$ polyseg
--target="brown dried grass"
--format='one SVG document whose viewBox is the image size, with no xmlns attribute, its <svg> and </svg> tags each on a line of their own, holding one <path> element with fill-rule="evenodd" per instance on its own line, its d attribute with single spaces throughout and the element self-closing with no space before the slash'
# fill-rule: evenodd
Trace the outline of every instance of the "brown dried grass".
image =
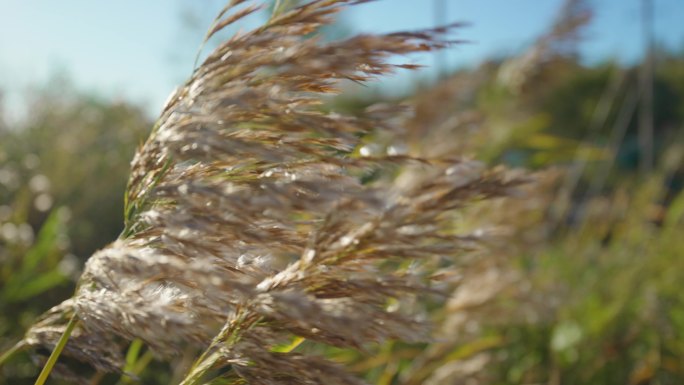
<svg viewBox="0 0 684 385">
<path fill-rule="evenodd" d="M 151 134 L 134 158 L 126 199 L 125 230 L 120 239 L 94 254 L 88 261 L 75 296 L 48 312 L 26 335 L 25 346 L 53 348 L 71 315 L 81 320 L 63 353 L 104 372 L 121 371 L 125 343 L 138 338 L 164 358 L 193 347 L 204 351 L 182 383 L 201 383 L 210 371 L 226 368 L 220 375 L 236 383 L 283 384 L 358 384 L 363 382 L 326 359 L 274 349 L 294 337 L 338 347 L 359 349 L 389 339 L 414 341 L 428 338 L 426 322 L 403 308 L 390 308 L 387 304 L 431 292 L 430 267 L 454 262 L 476 242 L 476 237 L 454 231 L 453 215 L 472 201 L 505 194 L 521 180 L 456 157 L 428 158 L 396 153 L 365 156 L 358 149 L 380 131 L 386 137 L 402 137 L 408 126 L 398 106 L 370 110 L 361 117 L 324 112 L 320 107 L 322 95 L 340 92 L 341 81 L 364 83 L 400 67 L 386 62 L 390 56 L 448 47 L 448 28 L 380 35 L 359 35 L 343 41 L 322 42 L 314 33 L 344 7 L 364 1 L 318 0 L 271 17 L 263 26 L 225 41 L 197 68 L 188 82 L 171 96 Z M 245 0 L 232 0 L 221 13 L 207 38 L 257 9 L 253 6 L 236 10 Z M 369 182 L 361 177 L 377 169 L 385 176 Z M 58 370 L 68 377 L 70 369 L 62 364 Z"/>
</svg>

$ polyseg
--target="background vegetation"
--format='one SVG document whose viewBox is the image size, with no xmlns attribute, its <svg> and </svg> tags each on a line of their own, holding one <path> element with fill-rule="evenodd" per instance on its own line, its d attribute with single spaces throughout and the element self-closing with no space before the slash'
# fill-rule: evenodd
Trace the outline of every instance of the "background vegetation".
<svg viewBox="0 0 684 385">
<path fill-rule="evenodd" d="M 650 173 L 639 173 L 639 73 L 642 62 L 629 67 L 610 62 L 588 66 L 566 45 L 568 34 L 553 30 L 520 56 L 489 61 L 474 69 L 455 72 L 403 98 L 416 104 L 415 128 L 406 134 L 405 145 L 424 153 L 469 155 L 492 165 L 501 163 L 537 171 L 525 197 L 506 198 L 465 209 L 463 226 L 493 228 L 506 234 L 491 243 L 476 262 L 463 265 L 459 277 L 451 277 L 455 289 L 445 308 L 428 309 L 437 331 L 433 344 L 387 344 L 370 347 L 371 360 L 349 351 L 330 349 L 320 352 L 346 363 L 358 374 L 375 384 L 684 384 L 684 258 L 684 193 L 684 52 L 657 51 L 654 82 L 654 122 L 656 166 Z M 153 125 L 136 106 L 121 102 L 113 103 L 72 89 L 66 80 L 57 79 L 32 95 L 29 117 L 11 126 L 0 124 L 0 351 L 8 351 L 40 314 L 70 295 L 85 260 L 96 250 L 115 239 L 122 230 L 123 195 L 132 153 Z M 39 369 L 21 352 L 0 367 L 0 379 L 9 384 L 32 383 Z M 361 94 L 338 97 L 325 108 L 354 111 L 383 100 L 377 95 Z M 153 361 L 142 376 L 142 383 L 167 383 L 171 369 Z M 119 378 L 107 378 L 103 381 L 115 383 Z"/>
</svg>

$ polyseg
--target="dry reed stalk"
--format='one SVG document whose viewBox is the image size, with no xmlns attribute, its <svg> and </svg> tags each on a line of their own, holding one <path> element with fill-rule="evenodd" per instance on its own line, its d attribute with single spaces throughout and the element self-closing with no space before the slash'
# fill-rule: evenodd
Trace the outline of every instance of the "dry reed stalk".
<svg viewBox="0 0 684 385">
<path fill-rule="evenodd" d="M 412 358 L 412 366 L 401 374 L 399 383 L 405 385 L 430 384 L 489 384 L 493 382 L 492 374 L 500 358 L 493 352 L 506 343 L 500 338 L 493 338 L 482 331 L 489 327 L 504 324 L 548 322 L 549 315 L 554 313 L 559 303 L 550 297 L 552 290 L 540 292 L 533 289 L 531 278 L 517 265 L 522 254 L 533 260 L 548 241 L 554 226 L 550 213 L 558 197 L 563 171 L 559 169 L 549 169 L 527 176 L 534 181 L 518 191 L 521 196 L 500 198 L 469 206 L 462 214 L 469 228 L 486 229 L 495 236 L 488 238 L 487 252 L 448 272 L 454 288 L 450 298 L 441 311 L 437 341 Z M 467 153 L 484 154 L 495 138 L 502 137 L 496 130 L 511 130 L 521 117 L 528 118 L 531 113 L 525 105 L 524 96 L 531 84 L 537 84 L 569 56 L 574 54 L 583 29 L 591 20 L 591 9 L 584 0 L 566 0 L 551 28 L 525 52 L 498 65 L 483 65 L 476 70 L 457 74 L 418 96 L 414 102 L 417 107 L 411 132 L 416 134 L 410 142 L 424 154 Z M 477 100 L 482 90 L 492 86 L 492 79 L 496 80 L 496 87 L 505 86 L 516 98 L 509 98 L 500 109 L 505 111 L 505 123 L 498 122 L 500 111 L 486 111 Z M 459 137 L 458 141 L 446 141 L 444 137 Z"/>
<path fill-rule="evenodd" d="M 221 375 L 238 383 L 362 384 L 338 365 L 320 358 L 274 349 L 294 336 L 338 347 L 358 349 L 388 339 L 414 341 L 426 338 L 425 323 L 412 314 L 388 307 L 391 299 L 402 300 L 430 290 L 429 277 L 407 261 L 450 261 L 472 245 L 470 235 L 454 233 L 450 225 L 454 211 L 476 200 L 505 194 L 520 181 L 456 157 L 427 159 L 394 153 L 369 154 L 359 150 L 365 134 L 387 132 L 390 137 L 407 128 L 398 107 L 374 109 L 360 118 L 325 112 L 320 107 L 321 95 L 340 92 L 340 81 L 367 82 L 400 66 L 386 63 L 389 56 L 444 48 L 453 42 L 444 39 L 450 28 L 377 35 L 359 35 L 343 41 L 324 42 L 312 35 L 344 7 L 366 1 L 317 0 L 274 16 L 262 26 L 224 42 L 199 66 L 187 83 L 171 96 L 146 143 L 136 153 L 126 196 L 125 231 L 118 240 L 93 255 L 87 263 L 75 296 L 48 312 L 26 335 L 25 345 L 52 348 L 73 313 L 80 321 L 64 353 L 101 371 L 121 371 L 123 343 L 139 338 L 162 356 L 170 356 L 189 345 L 206 350 L 182 383 L 199 383 L 211 369 L 231 367 Z M 259 9 L 254 5 L 235 11 L 246 0 L 233 0 L 225 7 L 207 37 Z M 403 175 L 362 182 L 369 170 L 397 170 L 412 165 Z M 61 364 L 60 373 L 69 376 L 69 369 Z"/>
<path fill-rule="evenodd" d="M 519 94 L 523 91 L 528 91 L 528 87 L 544 75 L 544 70 L 557 66 L 560 58 L 567 57 L 573 57 L 577 55 L 579 42 L 581 41 L 583 28 L 592 20 L 592 6 L 585 0 L 565 0 L 551 28 L 536 41 L 534 45 L 523 54 L 508 60 L 503 64 L 499 72 L 499 80 L 513 92 Z"/>
</svg>

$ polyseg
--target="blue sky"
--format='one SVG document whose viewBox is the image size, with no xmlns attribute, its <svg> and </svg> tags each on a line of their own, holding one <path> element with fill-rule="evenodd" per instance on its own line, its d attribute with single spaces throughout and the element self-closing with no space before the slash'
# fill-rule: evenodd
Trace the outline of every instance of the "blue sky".
<svg viewBox="0 0 684 385">
<path fill-rule="evenodd" d="M 204 28 L 190 28 L 182 20 L 185 11 L 192 9 L 199 18 L 194 24 L 208 25 L 212 16 L 225 2 L 218 0 L 121 0 L 109 2 L 86 0 L 0 0 L 0 87 L 7 102 L 19 108 L 21 96 L 25 90 L 42 84 L 56 73 L 67 74 L 79 88 L 113 98 L 124 98 L 145 104 L 150 112 L 158 111 L 171 90 L 189 74 Z M 551 24 L 562 0 L 447 0 L 447 13 L 443 18 L 449 21 L 468 21 L 472 26 L 461 31 L 458 36 L 473 43 L 455 47 L 446 56 L 449 67 L 473 66 L 487 57 L 518 52 L 529 44 Z M 595 19 L 582 46 L 582 54 L 588 63 L 614 58 L 624 62 L 633 62 L 641 54 L 643 45 L 639 22 L 640 0 L 593 0 Z M 343 15 L 344 22 L 355 31 L 380 32 L 429 27 L 434 24 L 433 0 L 382 0 L 354 8 Z M 656 36 L 660 43 L 672 48 L 684 49 L 684 0 L 653 0 L 656 8 Z M 432 66 L 432 57 L 415 57 L 412 61 Z M 405 76 L 392 82 L 407 82 Z"/>
</svg>

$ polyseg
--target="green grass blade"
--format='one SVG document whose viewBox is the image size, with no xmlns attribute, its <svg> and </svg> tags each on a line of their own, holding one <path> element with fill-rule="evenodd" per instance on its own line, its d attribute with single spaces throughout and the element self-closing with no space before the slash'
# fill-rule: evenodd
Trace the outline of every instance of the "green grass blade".
<svg viewBox="0 0 684 385">
<path fill-rule="evenodd" d="M 44 385 L 48 377 L 57 361 L 59 357 L 70 337 L 70 336 L 78 322 L 76 315 L 71 317 L 71 318 L 64 332 L 60 338 L 55 348 L 48 359 L 39 376 L 34 385 Z"/>
</svg>

